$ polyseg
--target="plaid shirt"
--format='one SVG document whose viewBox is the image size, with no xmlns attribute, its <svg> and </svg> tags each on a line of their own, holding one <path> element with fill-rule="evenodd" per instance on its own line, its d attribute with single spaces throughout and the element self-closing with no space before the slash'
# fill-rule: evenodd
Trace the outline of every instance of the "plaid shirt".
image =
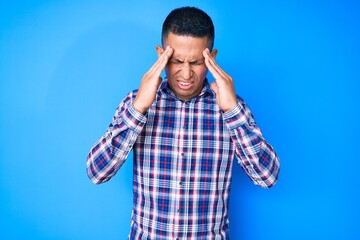
<svg viewBox="0 0 360 240">
<path fill-rule="evenodd" d="M 129 239 L 228 239 L 228 228 L 229 224 L 228 205 L 232 168 L 234 157 L 253 182 L 261 187 L 268 188 L 275 184 L 279 171 L 279 161 L 273 149 L 263 138 L 260 130 L 256 125 L 249 109 L 242 99 L 238 97 L 238 106 L 224 114 L 216 103 L 214 93 L 206 80 L 202 93 L 186 102 L 178 98 L 169 90 L 166 79 L 158 89 L 156 99 L 145 115 L 141 114 L 133 107 L 132 103 L 136 95 L 136 91 L 131 92 L 120 104 L 106 133 L 95 145 L 89 154 L 87 161 L 87 173 L 90 179 L 96 184 L 106 182 L 115 174 L 125 161 L 130 151 L 134 148 L 133 171 L 133 206 Z"/>
</svg>

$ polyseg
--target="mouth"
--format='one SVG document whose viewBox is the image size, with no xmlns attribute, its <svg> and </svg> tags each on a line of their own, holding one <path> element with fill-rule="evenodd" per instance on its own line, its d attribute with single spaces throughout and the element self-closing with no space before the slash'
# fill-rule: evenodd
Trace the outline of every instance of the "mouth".
<svg viewBox="0 0 360 240">
<path fill-rule="evenodd" d="M 179 88 L 183 90 L 187 90 L 191 88 L 193 86 L 193 82 L 187 82 L 181 81 L 177 81 Z"/>
</svg>

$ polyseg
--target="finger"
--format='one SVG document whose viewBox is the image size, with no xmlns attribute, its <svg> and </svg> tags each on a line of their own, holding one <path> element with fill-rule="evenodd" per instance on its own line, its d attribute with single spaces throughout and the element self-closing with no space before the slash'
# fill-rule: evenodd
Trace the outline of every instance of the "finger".
<svg viewBox="0 0 360 240">
<path fill-rule="evenodd" d="M 218 77 L 222 77 L 224 79 L 229 79 L 230 77 L 215 61 L 215 60 L 211 55 L 209 50 L 207 49 L 205 49 L 204 52 L 205 62 L 210 71 L 213 75 L 216 78 L 214 75 L 214 74 L 220 76 Z"/>
<path fill-rule="evenodd" d="M 204 51 L 205 63 L 208 69 L 216 80 L 221 79 L 219 78 L 223 78 L 217 69 L 211 61 L 211 60 L 208 54 Z"/>
<path fill-rule="evenodd" d="M 215 60 L 210 53 L 208 49 L 207 53 L 210 65 L 211 64 L 212 64 L 214 68 L 217 72 L 225 77 L 226 77 L 230 76 L 217 64 Z"/>
<path fill-rule="evenodd" d="M 209 53 L 209 51 L 210 50 L 206 49 L 203 51 L 203 55 L 205 59 L 205 63 L 207 67 L 214 77 L 217 78 L 221 77 L 219 72 L 218 71 L 215 67 L 212 59 Z"/>
<path fill-rule="evenodd" d="M 154 70 L 160 66 L 158 65 L 162 65 L 165 59 L 165 62 L 167 57 L 168 59 L 170 49 L 169 48 L 168 46 L 164 51 L 158 58 L 150 69 L 150 70 Z"/>
<path fill-rule="evenodd" d="M 160 64 L 162 68 L 164 68 L 168 62 L 172 55 L 174 50 L 169 46 L 167 46 L 163 54 L 162 53 Z"/>
<path fill-rule="evenodd" d="M 162 71 L 165 67 L 173 52 L 173 49 L 169 46 L 168 45 L 163 53 L 149 70 L 149 72 L 148 70 L 149 75 L 160 75 Z"/>
</svg>

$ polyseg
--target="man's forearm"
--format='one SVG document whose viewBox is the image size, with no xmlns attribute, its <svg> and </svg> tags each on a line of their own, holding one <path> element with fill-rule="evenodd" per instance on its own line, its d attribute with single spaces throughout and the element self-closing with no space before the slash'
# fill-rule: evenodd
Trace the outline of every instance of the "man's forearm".
<svg viewBox="0 0 360 240">
<path fill-rule="evenodd" d="M 92 148 L 87 159 L 87 173 L 89 178 L 96 184 L 102 183 L 107 181 L 116 174 L 116 173 L 125 161 L 132 148 L 146 121 L 146 118 L 134 109 L 131 103 L 129 104 L 121 104 L 118 109 L 107 131 Z"/>
<path fill-rule="evenodd" d="M 223 115 L 229 129 L 231 137 L 236 147 L 236 154 L 238 161 L 247 174 L 255 184 L 265 188 L 270 188 L 277 182 L 280 166 L 279 159 L 271 145 L 267 143 L 263 137 L 260 129 L 256 126 L 251 113 L 245 104 L 241 103 L 236 107 Z"/>
</svg>

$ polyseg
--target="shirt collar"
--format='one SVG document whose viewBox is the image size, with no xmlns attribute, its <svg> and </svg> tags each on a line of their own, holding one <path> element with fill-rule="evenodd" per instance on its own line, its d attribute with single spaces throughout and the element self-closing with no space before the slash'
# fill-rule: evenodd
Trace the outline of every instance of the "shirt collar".
<svg viewBox="0 0 360 240">
<path fill-rule="evenodd" d="M 170 88 L 168 83 L 168 79 L 166 77 L 161 84 L 158 90 L 162 98 L 172 98 L 179 99 L 173 92 Z M 196 98 L 208 95 L 211 95 L 215 97 L 215 94 L 210 85 L 207 78 L 205 78 L 204 82 L 204 86 L 200 94 L 192 98 L 192 99 L 196 99 Z"/>
</svg>

